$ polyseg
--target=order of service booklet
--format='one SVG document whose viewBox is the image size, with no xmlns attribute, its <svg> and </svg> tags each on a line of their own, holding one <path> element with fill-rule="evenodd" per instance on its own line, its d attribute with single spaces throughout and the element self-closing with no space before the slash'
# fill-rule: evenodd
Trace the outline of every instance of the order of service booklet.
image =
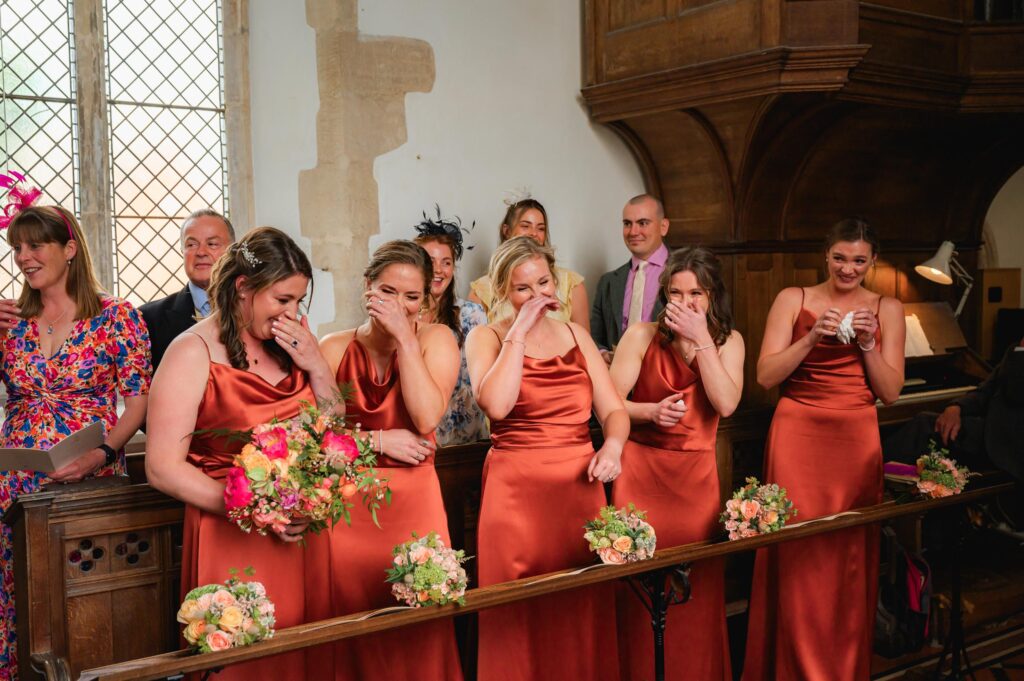
<svg viewBox="0 0 1024 681">
<path fill-rule="evenodd" d="M 104 429 L 101 421 L 96 421 L 68 436 L 48 450 L 29 448 L 0 448 L 0 470 L 12 470 L 54 472 L 77 458 L 102 444 L 104 440 Z"/>
</svg>

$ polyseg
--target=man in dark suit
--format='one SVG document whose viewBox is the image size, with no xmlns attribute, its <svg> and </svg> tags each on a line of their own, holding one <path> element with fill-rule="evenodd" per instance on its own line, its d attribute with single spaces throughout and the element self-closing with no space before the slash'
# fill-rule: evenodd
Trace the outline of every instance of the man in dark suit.
<svg viewBox="0 0 1024 681">
<path fill-rule="evenodd" d="M 591 334 L 606 362 L 610 364 L 616 345 L 627 327 L 633 323 L 651 321 L 656 318 L 662 307 L 659 295 L 659 279 L 668 257 L 668 250 L 662 241 L 669 227 L 661 201 L 648 194 L 641 194 L 629 200 L 623 209 L 622 226 L 624 241 L 632 256 L 629 262 L 610 272 L 605 273 L 599 280 L 591 313 Z"/>
<path fill-rule="evenodd" d="M 973 391 L 955 400 L 939 415 L 925 412 L 918 415 L 884 442 L 885 458 L 912 462 L 925 452 L 929 438 L 934 438 L 950 450 L 950 455 L 974 470 L 993 466 L 1009 473 L 1018 480 L 1024 482 L 1024 393 L 1024 337 L 1017 346 L 1011 347 L 991 375 Z"/>
<path fill-rule="evenodd" d="M 187 285 L 182 291 L 144 305 L 140 309 L 149 332 L 154 370 L 158 367 L 164 353 L 174 338 L 210 313 L 210 304 L 206 291 L 209 285 L 213 265 L 235 239 L 233 227 L 228 219 L 211 209 L 201 209 L 190 214 L 182 224 L 181 241 Z"/>
</svg>

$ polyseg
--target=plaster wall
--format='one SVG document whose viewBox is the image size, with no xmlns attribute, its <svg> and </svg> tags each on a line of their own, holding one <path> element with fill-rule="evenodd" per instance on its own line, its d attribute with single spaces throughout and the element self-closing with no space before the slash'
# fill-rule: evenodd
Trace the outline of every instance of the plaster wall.
<svg viewBox="0 0 1024 681">
<path fill-rule="evenodd" d="M 992 237 L 994 243 L 989 249 L 989 266 L 1005 268 L 1024 268 L 1024 168 L 1020 168 L 1004 185 L 994 199 L 986 216 L 986 233 Z M 1024 280 L 1022 280 L 1022 300 L 1024 300 Z"/>
<path fill-rule="evenodd" d="M 465 224 L 478 223 L 467 242 L 476 246 L 461 263 L 458 285 L 464 295 L 469 280 L 483 272 L 495 244 L 506 191 L 525 186 L 548 208 L 553 243 L 561 263 L 585 275 L 590 292 L 601 273 L 627 260 L 619 226 L 623 202 L 643 190 L 639 169 L 622 143 L 610 132 L 590 123 L 579 97 L 581 65 L 580 7 L 577 2 L 534 0 L 516 2 L 440 0 L 428 3 L 415 0 L 340 1 L 336 21 L 358 23 L 358 40 L 339 36 L 327 41 L 315 30 L 318 2 L 292 3 L 250 0 L 251 70 L 255 213 L 257 224 L 273 224 L 303 237 L 317 267 L 332 269 L 319 275 L 310 319 L 323 331 L 347 326 L 359 320 L 357 263 L 365 263 L 368 251 L 389 238 L 409 238 L 423 211 L 439 204 L 445 215 L 459 215 Z M 344 102 L 324 111 L 320 104 L 337 95 L 334 85 L 348 77 L 348 87 L 365 88 L 359 100 L 391 97 L 404 88 L 404 122 L 392 104 L 380 107 L 381 115 L 351 115 Z M 383 40 L 396 45 L 379 60 L 354 54 Z M 376 154 L 370 178 L 359 172 L 369 154 Z M 323 70 L 334 62 L 339 81 L 325 80 Z M 362 59 L 362 79 L 352 80 L 354 61 Z M 424 61 L 432 57 L 432 83 L 423 71 Z M 355 145 L 352 139 L 378 142 Z M 330 170 L 327 181 L 318 172 Z"/>
</svg>

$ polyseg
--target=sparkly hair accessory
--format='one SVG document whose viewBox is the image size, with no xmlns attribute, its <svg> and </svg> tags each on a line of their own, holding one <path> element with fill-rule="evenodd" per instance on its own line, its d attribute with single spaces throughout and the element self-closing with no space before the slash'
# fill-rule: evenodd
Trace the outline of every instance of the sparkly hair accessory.
<svg viewBox="0 0 1024 681">
<path fill-rule="evenodd" d="M 259 265 L 263 264 L 263 261 L 256 257 L 246 244 L 242 243 L 239 248 L 241 254 L 243 258 L 249 266 L 254 269 Z"/>
<path fill-rule="evenodd" d="M 42 195 L 42 191 L 37 187 L 24 188 L 20 185 L 26 181 L 26 177 L 22 174 L 8 169 L 8 175 L 0 174 L 0 187 L 8 190 L 5 204 L 0 215 L 0 231 L 7 229 L 12 221 L 24 210 L 30 208 Z M 62 212 L 58 211 L 68 230 L 69 240 L 75 240 L 74 233 L 68 220 Z"/>
<path fill-rule="evenodd" d="M 452 240 L 455 259 L 460 260 L 465 250 L 471 250 L 475 247 L 471 245 L 463 247 L 463 233 L 468 234 L 475 226 L 475 220 L 469 229 L 462 227 L 461 220 L 458 216 L 454 216 L 454 220 L 446 220 L 441 217 L 439 205 L 435 203 L 436 220 L 429 218 L 423 210 L 423 221 L 414 227 L 420 237 L 446 237 Z"/>
<path fill-rule="evenodd" d="M 508 190 L 504 192 L 506 196 L 504 202 L 506 206 L 511 207 L 521 202 L 532 198 L 532 195 L 528 187 L 520 187 L 512 190 Z"/>
</svg>

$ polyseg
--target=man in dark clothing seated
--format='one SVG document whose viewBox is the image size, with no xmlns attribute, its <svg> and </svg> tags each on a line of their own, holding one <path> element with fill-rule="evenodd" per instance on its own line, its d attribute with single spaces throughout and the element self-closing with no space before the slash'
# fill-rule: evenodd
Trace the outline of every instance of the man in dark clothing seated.
<svg viewBox="0 0 1024 681">
<path fill-rule="evenodd" d="M 940 414 L 922 412 L 895 433 L 885 439 L 883 446 L 886 459 L 912 463 L 927 450 L 929 438 L 933 438 L 950 450 L 950 456 L 973 470 L 982 470 L 994 467 L 1007 472 L 1019 481 L 1024 482 L 1024 337 L 1016 346 L 1011 347 L 991 375 L 977 389 L 954 401 Z"/>
</svg>

